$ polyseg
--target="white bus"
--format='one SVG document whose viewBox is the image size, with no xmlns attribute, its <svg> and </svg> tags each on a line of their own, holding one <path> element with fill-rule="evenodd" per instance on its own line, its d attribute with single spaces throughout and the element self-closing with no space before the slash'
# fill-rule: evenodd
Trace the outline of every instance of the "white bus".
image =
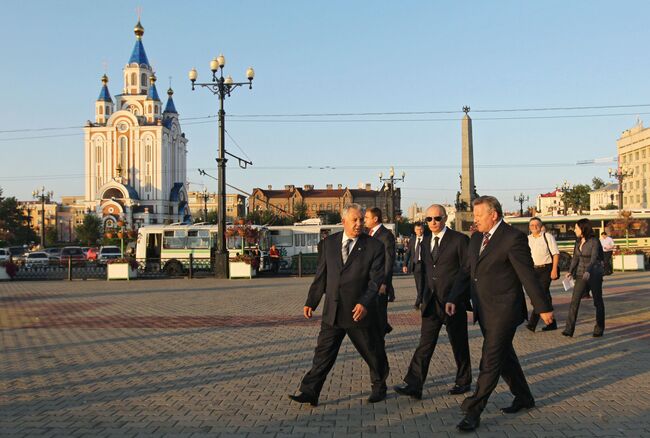
<svg viewBox="0 0 650 438">
<path fill-rule="evenodd" d="M 159 225 L 150 225 L 139 228 L 136 246 L 136 260 L 145 262 L 145 269 L 161 269 L 171 275 L 177 275 L 188 270 L 191 255 L 194 261 L 193 265 L 194 269 L 212 269 L 217 243 L 218 226 L 200 223 L 191 225 L 183 224 Z M 258 230 L 259 238 L 255 244 L 247 243 L 242 247 L 242 236 L 227 237 L 227 250 L 231 256 L 244 252 L 249 253 L 255 250 L 259 251 L 260 261 L 259 271 L 268 269 L 268 232 L 266 227 L 251 225 L 251 227 Z"/>
<path fill-rule="evenodd" d="M 273 226 L 268 226 L 269 245 L 275 244 L 281 255 L 281 269 L 286 269 L 292 265 L 292 259 L 299 254 L 308 255 L 316 255 L 318 252 L 318 243 L 329 235 L 343 230 L 343 224 L 329 225 L 320 225 L 318 221 L 308 220 L 301 223 L 297 223 L 293 225 Z M 395 233 L 395 224 L 384 224 L 385 227 Z"/>
</svg>

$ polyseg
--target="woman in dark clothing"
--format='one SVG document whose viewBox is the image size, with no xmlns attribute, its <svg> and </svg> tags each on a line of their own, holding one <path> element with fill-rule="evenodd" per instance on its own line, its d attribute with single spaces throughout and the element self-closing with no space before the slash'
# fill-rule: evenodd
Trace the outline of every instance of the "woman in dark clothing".
<svg viewBox="0 0 650 438">
<path fill-rule="evenodd" d="M 584 292 L 590 288 L 596 310 L 596 323 L 593 333 L 593 337 L 599 337 L 603 335 L 605 322 L 604 302 L 602 297 L 603 269 L 603 251 L 598 237 L 594 236 L 594 232 L 588 219 L 581 219 L 576 223 L 575 232 L 577 238 L 569 271 L 566 275 L 575 279 L 572 297 L 565 328 L 562 334 L 569 337 L 573 336 L 581 298 Z"/>
</svg>

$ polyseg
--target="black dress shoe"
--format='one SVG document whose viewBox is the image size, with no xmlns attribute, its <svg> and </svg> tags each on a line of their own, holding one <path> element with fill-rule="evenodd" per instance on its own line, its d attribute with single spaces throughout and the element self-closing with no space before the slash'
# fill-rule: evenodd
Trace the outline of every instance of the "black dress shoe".
<svg viewBox="0 0 650 438">
<path fill-rule="evenodd" d="M 558 322 L 554 321 L 552 323 L 547 325 L 540 330 L 545 331 L 549 331 L 556 330 L 557 328 L 557 323 Z"/>
<path fill-rule="evenodd" d="M 422 399 L 422 391 L 412 387 L 408 385 L 405 385 L 401 386 L 395 386 L 394 389 L 398 394 L 406 396 L 409 396 L 415 399 L 420 400 Z"/>
<path fill-rule="evenodd" d="M 594 331 L 593 333 L 593 337 L 602 337 L 603 335 L 603 331 Z"/>
<path fill-rule="evenodd" d="M 317 406 L 318 404 L 318 397 L 312 396 L 306 393 L 301 393 L 297 395 L 293 395 L 289 394 L 288 397 L 292 400 L 299 403 L 308 403 L 312 406 Z"/>
<path fill-rule="evenodd" d="M 460 423 L 456 426 L 459 431 L 466 432 L 470 432 L 475 430 L 480 424 L 480 416 L 466 415 Z"/>
<path fill-rule="evenodd" d="M 564 336 L 571 337 L 573 337 L 573 333 L 567 332 L 569 331 L 563 330 L 561 334 Z"/>
<path fill-rule="evenodd" d="M 375 390 L 374 388 L 371 394 L 368 398 L 367 401 L 370 403 L 376 403 L 381 401 L 385 399 L 386 397 L 386 392 L 387 394 L 386 388 Z"/>
<path fill-rule="evenodd" d="M 534 400 L 529 401 L 525 402 L 515 399 L 511 406 L 502 408 L 501 411 L 506 414 L 513 414 L 518 412 L 523 409 L 529 409 L 534 408 L 535 404 Z"/>
<path fill-rule="evenodd" d="M 463 394 L 470 391 L 471 387 L 471 385 L 461 385 L 455 384 L 448 392 L 449 395 L 456 395 Z"/>
</svg>

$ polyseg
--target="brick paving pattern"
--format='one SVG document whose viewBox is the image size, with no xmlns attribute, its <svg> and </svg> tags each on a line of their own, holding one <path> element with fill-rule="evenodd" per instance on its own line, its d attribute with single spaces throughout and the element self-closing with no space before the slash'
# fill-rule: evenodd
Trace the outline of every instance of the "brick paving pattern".
<svg viewBox="0 0 650 438">
<path fill-rule="evenodd" d="M 184 280 L 9 282 L 0 282 L 0 436 L 77 437 L 194 436 L 410 436 L 444 437 L 457 435 L 455 425 L 462 418 L 458 408 L 464 396 L 448 396 L 445 391 L 453 385 L 454 361 L 445 333 L 441 335 L 421 401 L 396 396 L 390 389 L 387 401 L 371 405 L 365 402 L 371 388 L 367 368 L 347 339 L 321 394 L 321 404 L 314 408 L 289 403 L 286 394 L 295 390 L 311 362 L 319 323 L 300 317 L 310 278 L 262 278 L 234 281 L 208 279 Z M 498 408 L 510 404 L 511 396 L 502 381 L 490 400 L 477 435 L 484 437 L 516 437 L 650 436 L 650 273 L 618 273 L 605 279 L 606 330 L 604 338 L 591 338 L 595 310 L 590 300 L 583 301 L 575 338 L 568 339 L 555 332 L 531 334 L 521 326 L 514 343 L 538 404 L 535 409 L 506 417 Z M 419 336 L 419 317 L 412 309 L 415 293 L 412 277 L 396 277 L 397 301 L 389 307 L 390 320 L 395 329 L 386 339 L 391 371 L 388 385 L 400 384 Z M 474 378 L 478 373 L 481 339 L 478 326 L 469 326 Z M 561 325 L 565 320 L 569 295 L 554 286 L 554 301 Z"/>
</svg>

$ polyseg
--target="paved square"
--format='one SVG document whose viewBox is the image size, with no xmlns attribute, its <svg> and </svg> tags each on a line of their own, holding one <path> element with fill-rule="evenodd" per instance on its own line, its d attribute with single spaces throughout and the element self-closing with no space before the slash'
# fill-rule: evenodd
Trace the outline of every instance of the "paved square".
<svg viewBox="0 0 650 438">
<path fill-rule="evenodd" d="M 344 341 L 341 354 L 324 387 L 319 407 L 311 408 L 290 403 L 286 394 L 294 391 L 310 365 L 319 323 L 302 319 L 301 312 L 311 278 L 264 278 L 236 281 L 207 279 L 183 280 L 15 282 L 0 282 L 0 342 L 3 348 L 0 369 L 0 436 L 306 436 L 454 436 L 462 396 L 446 396 L 446 390 L 453 384 L 454 364 L 446 335 L 441 335 L 421 402 L 398 396 L 390 390 L 388 400 L 371 406 L 365 402 L 370 386 L 367 368 L 348 340 Z M 556 332 L 533 334 L 521 327 L 514 344 L 537 400 L 537 409 L 510 416 L 500 414 L 498 408 L 510 404 L 511 396 L 502 382 L 487 406 L 478 435 L 485 437 L 650 436 L 650 273 L 618 273 L 605 279 L 606 332 L 602 339 L 591 338 L 595 310 L 590 300 L 583 301 L 575 337 L 569 340 Z M 395 278 L 397 301 L 389 307 L 389 318 L 395 329 L 386 339 L 391 371 L 388 385 L 400 384 L 419 337 L 419 317 L 412 309 L 415 293 L 412 277 Z M 476 378 L 482 338 L 477 326 L 469 327 L 473 369 Z M 564 323 L 569 295 L 555 287 L 554 302 L 560 323 Z"/>
</svg>

